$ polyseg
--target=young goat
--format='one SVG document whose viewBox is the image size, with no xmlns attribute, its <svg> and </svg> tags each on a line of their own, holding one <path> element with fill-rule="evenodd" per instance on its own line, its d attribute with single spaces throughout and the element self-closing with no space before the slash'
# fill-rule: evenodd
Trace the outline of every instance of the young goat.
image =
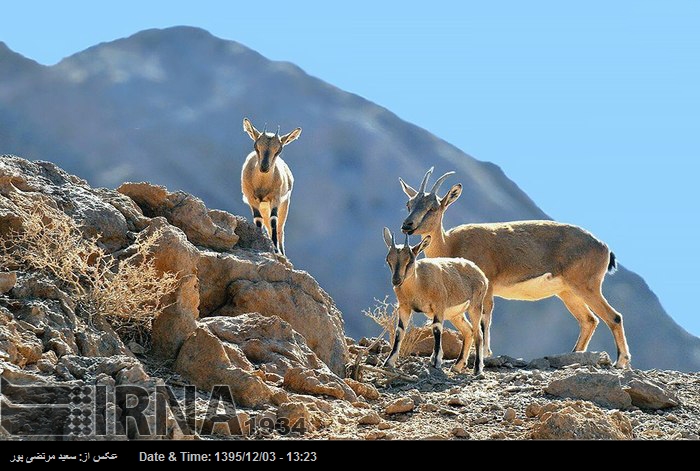
<svg viewBox="0 0 700 471">
<path fill-rule="evenodd" d="M 461 258 L 424 258 L 416 261 L 418 254 L 430 245 L 430 236 L 424 237 L 420 243 L 413 247 L 409 246 L 407 234 L 404 245 L 397 246 L 389 229 L 384 227 L 384 238 L 389 250 L 386 260 L 392 272 L 392 285 L 398 301 L 398 322 L 391 353 L 385 362 L 385 366 L 394 366 L 412 311 L 422 312 L 431 320 L 435 342 L 431 363 L 436 369 L 441 367 L 443 353 L 441 339 L 444 320 L 448 320 L 463 334 L 463 343 L 461 352 L 453 370 L 460 372 L 466 364 L 473 337 L 476 351 L 474 373 L 479 376 L 483 371 L 483 339 L 480 325 L 482 315 L 484 298 L 488 288 L 488 280 L 482 271 L 471 261 Z M 469 313 L 470 320 L 465 319 L 465 311 Z"/>
<path fill-rule="evenodd" d="M 465 224 L 445 231 L 442 224 L 444 212 L 462 193 L 462 184 L 454 185 L 443 198 L 438 197 L 437 192 L 444 180 L 455 172 L 446 173 L 438 179 L 429 192 L 424 191 L 432 171 L 432 167 L 425 175 L 419 189 L 415 190 L 399 178 L 403 190 L 409 198 L 407 205 L 409 213 L 402 226 L 402 231 L 407 234 L 417 234 L 431 238 L 431 244 L 425 251 L 426 257 L 463 257 L 471 260 L 482 269 L 490 283 L 485 299 L 483 320 L 485 353 L 490 356 L 490 329 L 494 296 L 510 299 L 535 301 L 553 296 L 558 296 L 580 324 L 580 333 L 573 351 L 585 351 L 598 323 L 594 313 L 605 321 L 614 336 L 618 352 L 616 366 L 620 368 L 628 367 L 631 359 L 623 326 L 622 316 L 607 302 L 602 293 L 602 284 L 606 272 L 612 273 L 616 268 L 615 256 L 605 244 L 580 227 L 546 220 L 483 224 Z"/>
<path fill-rule="evenodd" d="M 301 128 L 297 128 L 287 134 L 279 136 L 279 127 L 277 133 L 261 132 L 256 129 L 246 117 L 243 121 L 243 129 L 254 142 L 254 151 L 248 155 L 243 165 L 241 175 L 241 184 L 244 202 L 251 208 L 255 224 L 260 228 L 264 225 L 272 241 L 276 251 L 284 255 L 284 228 L 287 217 L 294 180 L 291 171 L 280 155 L 284 146 L 297 139 L 301 133 Z"/>
</svg>

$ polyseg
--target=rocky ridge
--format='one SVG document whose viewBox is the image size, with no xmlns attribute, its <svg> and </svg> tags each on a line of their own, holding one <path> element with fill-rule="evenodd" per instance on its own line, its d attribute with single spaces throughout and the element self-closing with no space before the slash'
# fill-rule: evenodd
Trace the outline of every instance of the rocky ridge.
<svg viewBox="0 0 700 471">
<path fill-rule="evenodd" d="M 0 159 L 0 238 L 22 229 L 23 222 L 13 203 L 17 198 L 57 209 L 74 220 L 86 238 L 95 237 L 102 250 L 122 263 L 128 263 L 142 234 L 158 233 L 158 241 L 150 254 L 159 272 L 177 274 L 178 282 L 145 340 L 122 338 L 103 317 L 83 318 L 79 306 L 48 273 L 4 267 L 0 275 L 0 378 L 5 381 L 0 399 L 10 409 L 28 399 L 22 385 L 76 388 L 134 386 L 149 388 L 169 385 L 186 412 L 186 422 L 199 434 L 185 433 L 174 411 L 169 409 L 165 427 L 156 436 L 167 438 L 277 438 L 399 439 L 418 438 L 459 439 L 631 439 L 679 438 L 698 439 L 700 432 L 699 374 L 668 371 L 614 371 L 607 353 L 553 355 L 528 361 L 503 356 L 487 359 L 485 378 L 455 373 L 430 369 L 419 342 L 415 354 L 399 361 L 398 371 L 388 372 L 377 368 L 389 344 L 366 339 L 356 342 L 345 337 L 342 315 L 328 295 L 308 273 L 294 269 L 288 260 L 275 256 L 270 243 L 245 219 L 205 207 L 197 197 L 146 183 L 126 183 L 115 191 L 92 188 L 84 181 L 47 162 L 32 162 L 10 155 Z M 238 408 L 215 420 L 205 412 L 210 393 L 216 385 L 226 385 Z M 55 428 L 29 409 L 3 418 L 2 438 L 12 438 L 30 423 Z M 135 437 L 137 433 L 115 428 L 106 438 Z M 455 344 L 457 334 L 449 333 L 444 337 Z M 144 424 L 156 431 L 151 415 Z M 193 397 L 184 386 L 197 386 Z M 77 437 L 101 438 L 87 433 Z M 119 414 L 120 404 L 110 406 Z"/>
</svg>

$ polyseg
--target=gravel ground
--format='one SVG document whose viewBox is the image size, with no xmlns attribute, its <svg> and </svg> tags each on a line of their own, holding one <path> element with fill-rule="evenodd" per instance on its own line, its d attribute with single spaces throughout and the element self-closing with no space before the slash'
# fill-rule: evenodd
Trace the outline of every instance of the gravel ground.
<svg viewBox="0 0 700 471">
<path fill-rule="evenodd" d="M 654 370 L 634 373 L 663 387 L 664 391 L 677 398 L 681 405 L 662 410 L 641 409 L 635 406 L 619 411 L 600 406 L 588 401 L 560 398 L 546 394 L 544 390 L 551 381 L 577 374 L 593 372 L 619 376 L 623 373 L 608 366 L 582 366 L 575 364 L 559 369 L 539 370 L 506 366 L 486 368 L 484 378 L 478 379 L 469 373 L 457 374 L 449 372 L 450 361 L 440 371 L 428 368 L 428 359 L 412 357 L 402 362 L 400 371 L 417 374 L 417 382 L 397 380 L 387 383 L 381 374 L 367 374 L 364 380 L 376 384 L 380 393 L 379 399 L 349 406 L 334 407 L 332 424 L 307 434 L 305 438 L 354 439 L 491 439 L 514 440 L 540 438 L 537 431 L 543 421 L 542 410 L 559 410 L 568 406 L 585 409 L 585 413 L 592 421 L 588 424 L 574 422 L 569 428 L 581 431 L 580 438 L 613 438 L 595 434 L 591 431 L 613 414 L 621 415 L 628 419 L 630 428 L 625 438 L 642 439 L 698 439 L 700 435 L 700 373 L 686 373 Z M 403 402 L 406 408 L 412 405 L 411 411 L 389 414 L 386 408 L 392 404 Z M 571 438 L 557 431 L 545 438 Z"/>
</svg>

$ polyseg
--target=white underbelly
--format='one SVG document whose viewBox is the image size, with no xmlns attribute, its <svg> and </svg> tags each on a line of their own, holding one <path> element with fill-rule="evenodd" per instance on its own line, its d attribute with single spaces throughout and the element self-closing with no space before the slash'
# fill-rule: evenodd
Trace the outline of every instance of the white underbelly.
<svg viewBox="0 0 700 471">
<path fill-rule="evenodd" d="M 449 320 L 457 316 L 462 316 L 466 311 L 470 304 L 470 301 L 447 308 L 444 314 L 444 320 Z M 433 313 L 422 312 L 428 319 L 426 325 L 431 325 L 433 318 Z"/>
<path fill-rule="evenodd" d="M 524 300 L 533 301 L 547 298 L 557 294 L 565 288 L 563 281 L 560 277 L 555 277 L 550 273 L 543 274 L 545 275 L 522 282 L 507 286 L 499 285 L 494 286 L 494 295 L 502 298 L 514 300 Z"/>
</svg>

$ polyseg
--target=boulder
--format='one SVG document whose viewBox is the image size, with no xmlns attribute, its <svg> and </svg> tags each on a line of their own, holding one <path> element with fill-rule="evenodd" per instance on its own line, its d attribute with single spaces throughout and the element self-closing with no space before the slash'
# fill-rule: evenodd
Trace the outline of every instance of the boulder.
<svg viewBox="0 0 700 471">
<path fill-rule="evenodd" d="M 620 378 L 616 375 L 612 374 L 579 372 L 564 378 L 551 381 L 545 389 L 546 393 L 554 396 L 570 398 L 588 400 L 605 407 L 620 409 L 624 409 L 628 408 L 633 404 L 630 395 L 622 389 Z"/>
<path fill-rule="evenodd" d="M 365 383 L 354 380 L 350 378 L 345 378 L 344 381 L 357 395 L 369 400 L 375 400 L 379 398 L 380 394 L 374 385 L 370 383 Z"/>
<path fill-rule="evenodd" d="M 375 411 L 369 411 L 369 412 L 361 416 L 358 421 L 358 425 L 378 425 L 382 421 L 380 415 Z"/>
<path fill-rule="evenodd" d="M 240 405 L 250 407 L 259 407 L 269 402 L 272 392 L 262 379 L 257 376 L 232 365 L 220 340 L 205 327 L 198 327 L 194 333 L 185 341 L 180 350 L 173 368 L 201 389 L 210 390 L 217 385 L 227 385 L 230 389 L 233 399 Z"/>
<path fill-rule="evenodd" d="M 151 217 L 161 216 L 166 218 L 169 223 L 183 230 L 189 241 L 198 246 L 204 247 L 219 251 L 231 250 L 239 240 L 235 232 L 237 221 L 235 217 L 221 211 L 209 211 L 200 199 L 183 192 L 171 193 L 164 187 L 144 182 L 134 183 L 121 184 L 117 191 L 131 198 L 141 209 L 146 216 Z"/>
<path fill-rule="evenodd" d="M 444 328 L 442 337 L 443 359 L 454 359 L 458 358 L 461 352 L 463 340 L 458 332 L 452 329 Z M 434 337 L 431 329 L 427 327 L 421 327 L 417 329 L 418 340 L 411 352 L 422 356 L 428 356 L 432 355 L 434 347 Z"/>
<path fill-rule="evenodd" d="M 249 313 L 234 317 L 210 317 L 202 320 L 201 324 L 206 325 L 211 332 L 232 348 L 230 356 L 238 357 L 238 352 L 243 354 L 247 362 L 265 370 L 265 374 L 275 374 L 283 377 L 288 369 L 294 367 L 301 367 L 311 369 L 318 369 L 332 375 L 332 373 L 308 346 L 303 336 L 294 330 L 290 324 L 276 316 L 264 316 L 258 313 Z"/>
<path fill-rule="evenodd" d="M 334 375 L 309 369 L 298 367 L 288 369 L 285 374 L 283 383 L 284 387 L 294 392 L 302 394 L 325 395 L 353 402 L 357 400 L 356 394 L 343 382 Z"/>
<path fill-rule="evenodd" d="M 671 408 L 680 405 L 680 400 L 673 394 L 666 391 L 660 386 L 649 381 L 641 379 L 634 378 L 624 383 L 623 390 L 631 396 L 632 404 L 640 408 L 657 410 Z"/>
<path fill-rule="evenodd" d="M 392 401 L 386 405 L 385 409 L 385 413 L 390 415 L 409 412 L 415 408 L 415 403 L 413 399 L 409 397 L 401 397 Z"/>
<path fill-rule="evenodd" d="M 554 403 L 542 409 L 532 430 L 530 438 L 544 440 L 618 440 L 634 438 L 630 421 L 625 415 L 618 411 L 607 413 L 589 403 L 577 401 L 573 402 Z"/>
<path fill-rule="evenodd" d="M 253 312 L 282 318 L 304 337 L 309 348 L 337 375 L 343 376 L 349 353 L 344 337 L 344 325 L 341 314 L 330 297 L 308 273 L 290 269 L 275 259 L 273 255 L 246 251 L 227 254 L 203 253 L 198 264 L 198 271 L 200 282 L 200 313 L 201 317 L 214 316 L 233 316 Z"/>
</svg>

